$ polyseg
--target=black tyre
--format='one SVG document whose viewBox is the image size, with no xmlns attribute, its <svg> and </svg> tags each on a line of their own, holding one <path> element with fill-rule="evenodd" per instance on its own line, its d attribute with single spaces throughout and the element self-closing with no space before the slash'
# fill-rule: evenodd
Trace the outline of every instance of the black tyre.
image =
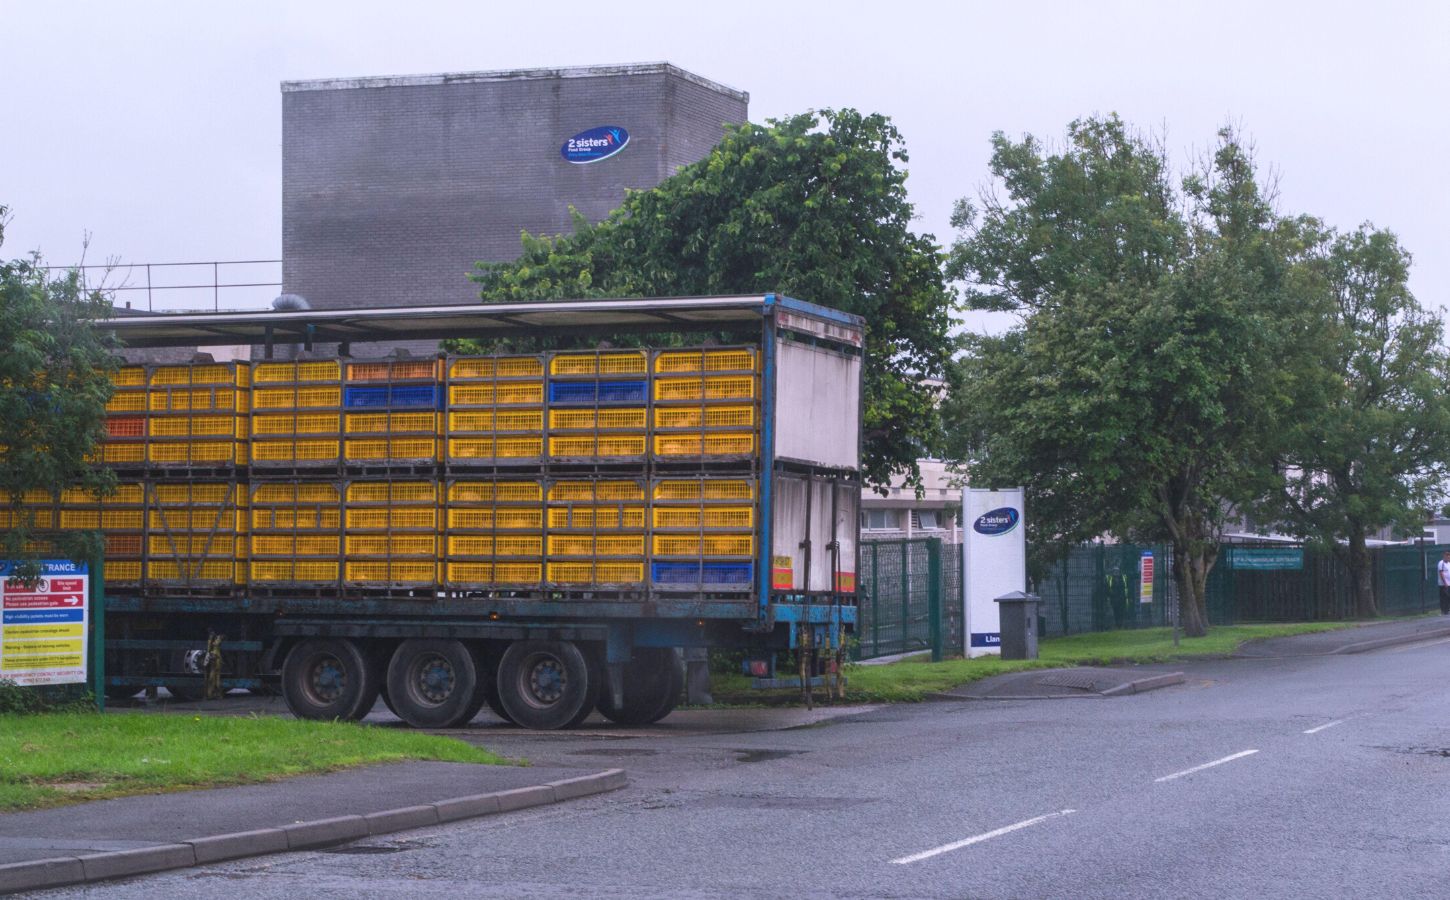
<svg viewBox="0 0 1450 900">
<path fill-rule="evenodd" d="M 461 641 L 444 639 L 411 639 L 401 643 L 393 654 L 387 670 L 387 692 L 390 708 L 410 726 L 422 728 L 446 728 L 465 723 L 478 709 L 472 704 L 477 693 L 478 679 L 473 655 Z"/>
<path fill-rule="evenodd" d="M 623 706 L 614 707 L 611 685 L 606 684 L 601 694 L 598 706 L 600 713 L 615 723 L 634 726 L 651 724 L 665 717 L 677 704 L 684 686 L 683 663 L 675 650 L 666 648 L 636 648 L 630 663 L 623 669 Z"/>
<path fill-rule="evenodd" d="M 496 683 L 491 682 L 484 685 L 485 703 L 494 714 L 508 724 L 517 724 L 510 716 L 501 703 Z"/>
<path fill-rule="evenodd" d="M 282 691 L 289 709 L 299 718 L 317 720 L 359 720 L 368 714 L 378 698 L 380 681 L 376 669 L 357 645 L 350 640 L 314 639 L 297 644 L 288 654 L 283 668 Z"/>
<path fill-rule="evenodd" d="M 583 720 L 597 703 L 601 680 L 586 653 L 572 642 L 527 640 L 513 643 L 505 651 L 500 660 L 497 682 L 499 701 L 509 719 L 525 729 L 551 730 L 569 727 Z"/>
</svg>

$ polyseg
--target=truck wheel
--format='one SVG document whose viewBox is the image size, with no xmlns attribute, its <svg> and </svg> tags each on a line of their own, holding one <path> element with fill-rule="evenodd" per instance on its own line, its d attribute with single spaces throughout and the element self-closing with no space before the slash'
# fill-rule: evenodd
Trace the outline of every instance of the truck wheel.
<svg viewBox="0 0 1450 900">
<path fill-rule="evenodd" d="M 411 726 L 422 728 L 447 728 L 462 724 L 478 710 L 473 704 L 478 681 L 473 655 L 459 640 L 411 639 L 402 642 L 394 653 L 387 669 L 388 697 L 396 714 Z"/>
<path fill-rule="evenodd" d="M 289 708 L 298 719 L 359 721 L 370 711 L 378 698 L 379 688 L 378 674 L 360 648 L 351 640 L 314 639 L 301 642 L 289 652 L 283 666 L 282 691 Z"/>
<path fill-rule="evenodd" d="M 623 725 L 647 725 L 658 721 L 672 711 L 679 699 L 684 683 L 683 664 L 675 650 L 666 648 L 636 648 L 632 661 L 624 667 L 623 706 L 615 708 L 613 701 L 613 693 L 608 684 L 602 691 L 598 706 L 600 713 L 613 722 Z"/>
<path fill-rule="evenodd" d="M 509 719 L 525 729 L 552 730 L 571 726 L 585 718 L 597 702 L 601 681 L 584 652 L 572 642 L 524 640 L 512 643 L 503 653 L 499 666 L 497 687 L 500 703 Z"/>
</svg>

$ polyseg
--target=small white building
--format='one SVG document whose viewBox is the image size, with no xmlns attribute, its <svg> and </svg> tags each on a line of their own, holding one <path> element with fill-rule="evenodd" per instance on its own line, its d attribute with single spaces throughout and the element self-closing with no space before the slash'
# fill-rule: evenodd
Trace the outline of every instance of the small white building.
<svg viewBox="0 0 1450 900">
<path fill-rule="evenodd" d="M 914 488 L 904 486 L 901 479 L 895 479 L 885 497 L 870 488 L 863 491 L 861 506 L 861 539 L 866 540 L 887 540 L 922 537 L 937 537 L 947 543 L 960 544 L 962 539 L 960 523 L 962 474 L 948 472 L 947 463 L 940 460 L 923 459 L 918 461 L 923 481 L 923 493 L 919 498 Z"/>
</svg>

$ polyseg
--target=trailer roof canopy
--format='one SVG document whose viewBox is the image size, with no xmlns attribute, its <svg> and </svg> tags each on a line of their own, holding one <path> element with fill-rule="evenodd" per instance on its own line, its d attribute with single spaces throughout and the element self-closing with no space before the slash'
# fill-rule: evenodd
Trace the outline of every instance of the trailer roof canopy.
<svg viewBox="0 0 1450 900">
<path fill-rule="evenodd" d="M 414 339 L 487 338 L 529 334 L 751 330 L 760 326 L 762 318 L 780 311 L 794 324 L 804 317 L 823 326 L 820 337 L 860 346 L 863 318 L 776 294 L 744 296 L 643 299 L 578 300 L 527 303 L 199 313 L 132 314 L 94 323 L 112 332 L 130 348 L 320 342 L 358 342 Z"/>
</svg>

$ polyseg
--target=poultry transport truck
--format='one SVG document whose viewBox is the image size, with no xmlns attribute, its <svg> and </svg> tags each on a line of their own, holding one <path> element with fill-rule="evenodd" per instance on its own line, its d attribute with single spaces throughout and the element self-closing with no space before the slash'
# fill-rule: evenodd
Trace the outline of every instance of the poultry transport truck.
<svg viewBox="0 0 1450 900">
<path fill-rule="evenodd" d="M 829 671 L 855 621 L 863 323 L 858 317 L 779 295 L 740 297 L 546 302 L 496 305 L 144 315 L 97 322 L 132 348 L 251 346 L 253 359 L 224 362 L 202 351 L 188 364 L 125 365 L 117 375 L 98 463 L 115 469 L 114 493 L 35 498 L 37 523 L 104 531 L 105 685 L 113 698 L 158 685 L 183 698 L 241 688 L 281 692 L 294 715 L 315 719 L 359 719 L 381 698 L 405 723 L 445 728 L 469 722 L 484 704 L 521 727 L 547 729 L 575 726 L 595 710 L 624 725 L 657 721 L 682 695 L 681 647 L 743 650 L 759 666 L 791 650 L 807 685 Z M 571 346 L 535 353 L 353 357 L 354 344 L 474 337 L 485 346 Z"/>
</svg>

